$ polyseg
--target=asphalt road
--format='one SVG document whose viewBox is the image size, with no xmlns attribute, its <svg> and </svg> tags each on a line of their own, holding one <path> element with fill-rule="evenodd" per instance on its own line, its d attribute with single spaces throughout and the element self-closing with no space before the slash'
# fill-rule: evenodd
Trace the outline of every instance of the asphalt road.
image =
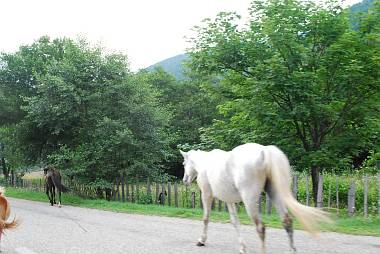
<svg viewBox="0 0 380 254">
<path fill-rule="evenodd" d="M 107 254 L 122 253 L 135 254 L 199 253 L 216 254 L 239 253 L 236 234 L 231 224 L 210 223 L 208 242 L 205 247 L 194 246 L 201 231 L 201 222 L 193 220 L 117 213 L 90 209 L 65 206 L 61 208 L 49 206 L 48 202 L 44 203 L 14 199 L 10 198 L 12 209 L 12 214 L 16 214 L 21 220 L 21 225 L 15 231 L 8 231 L 2 240 L 2 247 L 3 253 L 28 254 L 75 254 Z M 295 231 L 295 243 L 299 253 L 318 254 L 326 253 L 359 254 L 380 254 L 380 237 L 353 236 L 333 233 L 323 233 L 320 240 L 315 240 L 302 231 Z M 267 229 L 267 254 L 289 253 L 288 241 L 285 231 L 278 229 Z M 259 239 L 253 226 L 242 226 L 242 232 L 247 244 L 249 253 L 258 253 Z"/>
</svg>

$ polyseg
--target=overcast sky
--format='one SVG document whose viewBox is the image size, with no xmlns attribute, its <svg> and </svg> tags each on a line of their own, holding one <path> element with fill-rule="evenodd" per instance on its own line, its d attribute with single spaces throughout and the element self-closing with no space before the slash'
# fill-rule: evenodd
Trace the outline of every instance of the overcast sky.
<svg viewBox="0 0 380 254">
<path fill-rule="evenodd" d="M 247 16 L 247 10 L 251 0 L 32 0 L 0 0 L 0 22 L 1 26 L 0 35 L 0 51 L 15 51 L 20 45 L 29 44 L 43 35 L 47 35 L 53 38 L 60 37 L 76 38 L 82 35 L 94 44 L 99 42 L 108 49 L 126 53 L 129 58 L 131 69 L 135 70 L 149 66 L 157 62 L 184 52 L 187 46 L 184 36 L 188 35 L 192 27 L 200 23 L 204 18 L 213 17 L 220 11 L 235 11 L 243 16 Z M 346 3 L 355 3 L 361 0 L 345 0 Z"/>
</svg>

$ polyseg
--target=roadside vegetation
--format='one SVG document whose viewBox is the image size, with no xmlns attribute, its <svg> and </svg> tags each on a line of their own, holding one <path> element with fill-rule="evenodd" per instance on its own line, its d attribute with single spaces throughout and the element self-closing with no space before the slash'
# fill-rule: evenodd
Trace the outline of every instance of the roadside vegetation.
<svg viewBox="0 0 380 254">
<path fill-rule="evenodd" d="M 159 216 L 174 217 L 201 220 L 204 212 L 200 209 L 180 208 L 150 204 L 152 205 L 130 203 L 124 203 L 112 201 L 107 201 L 103 199 L 84 199 L 71 194 L 63 194 L 63 210 L 65 205 L 69 205 L 88 208 L 98 209 L 117 212 Z M 330 224 L 321 225 L 321 231 L 327 231 L 359 235 L 380 236 L 380 218 L 375 216 L 367 218 L 364 218 L 360 216 L 353 217 L 339 216 L 331 215 L 335 223 L 330 225 Z M 45 194 L 41 192 L 37 192 L 23 189 L 18 189 L 7 186 L 6 193 L 8 197 L 44 202 L 48 206 L 50 205 Z M 278 216 L 275 213 L 269 216 L 267 215 L 262 216 L 267 226 L 277 228 L 282 228 L 282 223 Z M 226 223 L 230 221 L 229 214 L 226 212 L 213 211 L 211 217 L 211 221 Z M 239 216 L 242 224 L 251 225 L 251 223 L 244 209 L 240 209 Z M 301 229 L 299 223 L 295 222 L 295 229 Z"/>
</svg>

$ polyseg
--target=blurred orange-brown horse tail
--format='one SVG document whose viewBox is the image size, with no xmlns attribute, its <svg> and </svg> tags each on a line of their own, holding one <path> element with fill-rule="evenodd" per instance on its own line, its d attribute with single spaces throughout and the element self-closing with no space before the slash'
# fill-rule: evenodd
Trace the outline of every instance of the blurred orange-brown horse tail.
<svg viewBox="0 0 380 254">
<path fill-rule="evenodd" d="M 14 220 L 10 222 L 7 221 L 10 215 L 10 205 L 8 201 L 4 195 L 4 188 L 2 187 L 0 187 L 0 238 L 1 240 L 1 236 L 4 231 L 4 230 L 16 228 L 18 224 L 18 222 L 16 219 L 12 219 Z"/>
</svg>

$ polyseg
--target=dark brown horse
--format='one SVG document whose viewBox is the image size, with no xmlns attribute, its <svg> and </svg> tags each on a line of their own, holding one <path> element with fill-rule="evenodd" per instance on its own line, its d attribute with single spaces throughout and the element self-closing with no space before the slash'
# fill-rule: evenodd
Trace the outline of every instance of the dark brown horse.
<svg viewBox="0 0 380 254">
<path fill-rule="evenodd" d="M 61 192 L 67 192 L 69 189 L 62 184 L 61 181 L 61 176 L 58 170 L 51 166 L 48 166 L 44 168 L 45 182 L 46 193 L 49 199 L 51 205 L 52 207 L 55 203 L 56 205 L 55 193 L 55 189 L 57 189 L 58 193 L 59 203 L 58 201 L 59 208 L 61 205 Z"/>
</svg>

